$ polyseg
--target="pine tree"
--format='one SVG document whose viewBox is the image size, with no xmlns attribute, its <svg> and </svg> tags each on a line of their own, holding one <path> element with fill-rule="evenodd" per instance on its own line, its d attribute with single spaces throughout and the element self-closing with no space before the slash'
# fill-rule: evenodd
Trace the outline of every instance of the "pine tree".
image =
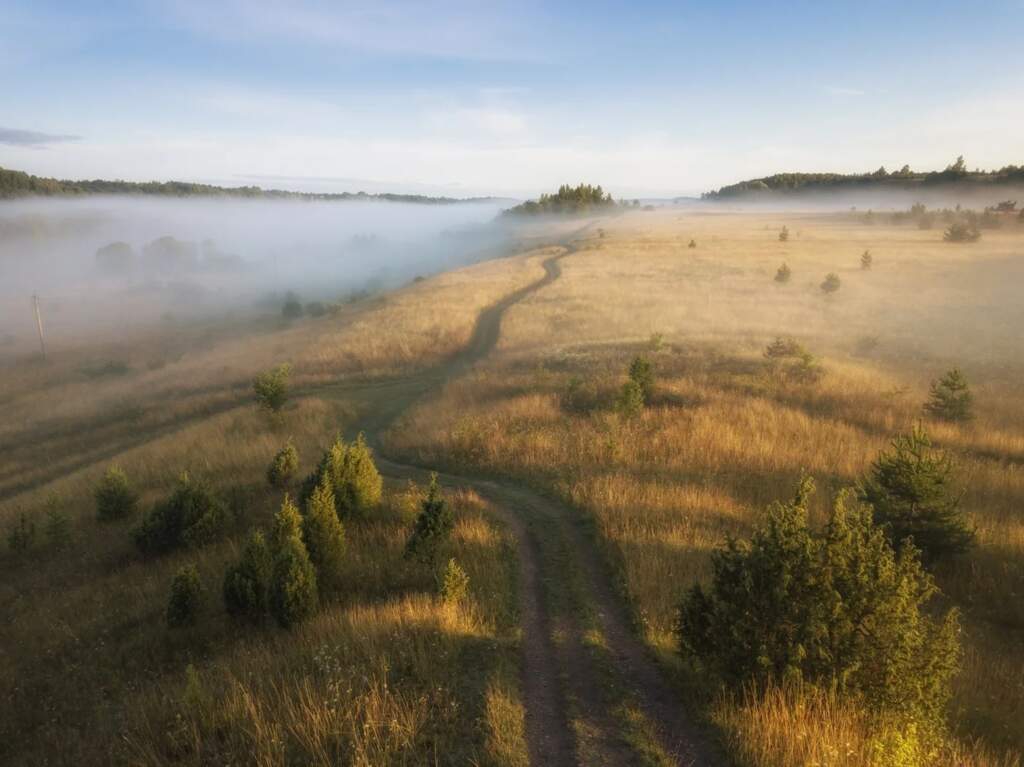
<svg viewBox="0 0 1024 767">
<path fill-rule="evenodd" d="M 284 488 L 289 484 L 298 468 L 299 462 L 299 453 L 290 439 L 274 457 L 267 471 L 268 484 L 276 488 Z"/>
<path fill-rule="evenodd" d="M 961 495 L 954 489 L 954 468 L 951 458 L 943 451 L 934 449 L 925 431 L 918 426 L 909 434 L 899 434 L 893 440 L 891 450 L 880 454 L 871 467 L 859 490 L 860 499 L 874 508 L 874 521 L 885 528 L 890 539 L 897 546 L 911 538 L 926 562 L 932 562 L 964 552 L 972 545 L 975 536 L 960 507 Z"/>
<path fill-rule="evenodd" d="M 258 407 L 275 414 L 282 410 L 288 398 L 291 366 L 286 363 L 260 374 L 253 380 L 253 388 Z"/>
<path fill-rule="evenodd" d="M 432 476 L 427 496 L 423 501 L 420 513 L 416 520 L 413 531 L 406 545 L 405 556 L 427 562 L 433 562 L 442 543 L 447 540 L 454 526 L 454 514 L 441 494 L 436 472 Z"/>
<path fill-rule="evenodd" d="M 342 524 L 337 515 L 334 497 L 329 481 L 325 478 L 315 490 L 307 502 L 305 515 L 303 519 L 303 538 L 311 560 L 316 568 L 319 593 L 323 594 L 335 588 L 338 584 L 346 547 L 345 532 Z"/>
<path fill-rule="evenodd" d="M 953 368 L 940 378 L 932 382 L 928 401 L 924 406 L 925 412 L 935 418 L 952 422 L 965 422 L 973 419 L 972 407 L 973 403 L 973 396 L 970 391 L 968 383 L 958 368 Z"/>
<path fill-rule="evenodd" d="M 871 270 L 873 263 L 873 257 L 870 250 L 865 250 L 861 256 L 860 262 L 862 270 Z"/>
<path fill-rule="evenodd" d="M 269 592 L 273 566 L 273 560 L 271 551 L 262 532 L 255 529 L 250 535 L 239 562 L 229 568 L 225 575 L 223 586 L 223 593 L 226 610 L 232 615 L 247 618 L 256 622 L 262 621 L 269 609 Z"/>
<path fill-rule="evenodd" d="M 199 573 L 195 565 L 188 565 L 181 568 L 175 576 L 172 582 L 166 615 L 168 625 L 173 628 L 189 626 L 195 623 L 204 601 L 204 593 Z"/>
<path fill-rule="evenodd" d="M 135 513 L 137 502 L 137 497 L 130 487 L 127 476 L 119 466 L 112 464 L 106 471 L 94 490 L 97 518 L 101 521 L 108 521 L 125 518 Z"/>
<path fill-rule="evenodd" d="M 274 557 L 270 593 L 270 611 L 281 627 L 287 628 L 310 617 L 317 610 L 318 596 L 316 572 L 302 538 L 301 519 L 297 508 L 289 497 L 285 496 L 281 508 L 275 517 L 273 536 Z"/>
<path fill-rule="evenodd" d="M 925 607 L 936 592 L 933 580 L 923 569 L 912 546 L 895 552 L 873 520 L 870 508 L 854 503 L 849 493 L 839 494 L 824 534 L 815 534 L 808 525 L 806 505 L 814 484 L 804 478 L 790 504 L 774 504 L 749 541 L 730 541 L 712 556 L 712 577 L 707 591 L 699 583 L 691 588 L 681 604 L 677 632 L 681 652 L 734 689 L 797 680 L 859 699 L 867 710 L 902 720 L 937 727 L 950 692 L 949 682 L 958 664 L 958 618 L 953 610 L 939 620 L 932 619 Z"/>
<path fill-rule="evenodd" d="M 438 585 L 439 597 L 444 604 L 451 605 L 457 605 L 463 602 L 467 597 L 469 588 L 469 577 L 455 559 L 451 558 L 440 575 Z"/>
<path fill-rule="evenodd" d="M 640 414 L 644 407 L 644 398 L 642 389 L 638 383 L 633 379 L 629 379 L 623 385 L 616 403 L 616 408 L 620 415 L 626 418 L 632 418 Z"/>
<path fill-rule="evenodd" d="M 644 401 L 648 402 L 653 392 L 654 378 L 654 373 L 652 363 L 645 357 L 637 355 L 631 362 L 628 372 L 629 378 L 639 386 Z"/>
<path fill-rule="evenodd" d="M 838 275 L 834 273 L 828 273 L 820 286 L 820 288 L 824 293 L 829 294 L 833 293 L 839 290 L 841 286 L 841 281 Z"/>
<path fill-rule="evenodd" d="M 227 519 L 227 509 L 223 502 L 205 483 L 192 479 L 188 474 L 183 473 L 170 497 L 156 505 L 140 522 L 133 532 L 135 543 L 142 552 L 148 554 L 158 554 L 183 546 L 200 546 L 213 540 L 221 534 Z"/>
<path fill-rule="evenodd" d="M 783 226 L 778 235 L 779 242 L 787 242 L 789 238 L 789 231 L 787 226 Z"/>
<path fill-rule="evenodd" d="M 779 267 L 774 278 L 775 281 L 779 283 L 785 283 L 789 282 L 792 273 L 790 267 L 784 262 Z"/>
<path fill-rule="evenodd" d="M 372 452 L 366 442 L 364 436 L 361 432 L 355 442 L 348 446 L 342 464 L 342 477 L 340 482 L 336 482 L 334 492 L 341 497 L 335 499 L 349 512 L 360 516 L 380 505 L 383 482 L 374 462 Z"/>
</svg>

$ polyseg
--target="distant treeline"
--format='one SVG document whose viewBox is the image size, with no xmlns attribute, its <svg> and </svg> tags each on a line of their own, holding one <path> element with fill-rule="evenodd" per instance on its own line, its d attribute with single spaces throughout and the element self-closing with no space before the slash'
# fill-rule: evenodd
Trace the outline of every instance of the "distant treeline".
<svg viewBox="0 0 1024 767">
<path fill-rule="evenodd" d="M 579 184 L 575 187 L 563 184 L 555 194 L 542 194 L 537 201 L 528 201 L 505 211 L 505 215 L 574 214 L 581 214 L 597 210 L 610 208 L 616 205 L 610 194 L 603 191 L 600 185 Z"/>
<path fill-rule="evenodd" d="M 1024 166 L 1009 165 L 993 171 L 968 170 L 962 156 L 941 171 L 914 172 L 906 164 L 899 171 L 889 172 L 884 166 L 873 172 L 860 174 L 816 173 L 784 173 L 737 183 L 703 194 L 701 199 L 712 200 L 780 194 L 879 191 L 893 190 L 897 191 L 918 189 L 931 186 L 958 185 L 970 188 L 984 188 L 991 184 L 1024 183 Z"/>
<path fill-rule="evenodd" d="M 0 199 L 6 199 L 33 196 L 138 195 L 172 197 L 223 197 L 261 199 L 291 199 L 335 201 L 344 200 L 378 200 L 409 203 L 442 204 L 484 200 L 490 198 L 455 198 L 391 193 L 369 194 L 364 192 L 352 193 L 308 193 L 279 190 L 265 190 L 257 186 L 223 187 L 212 185 L 176 181 L 160 182 L 132 182 L 120 180 L 62 180 L 31 175 L 24 172 L 0 168 Z"/>
</svg>

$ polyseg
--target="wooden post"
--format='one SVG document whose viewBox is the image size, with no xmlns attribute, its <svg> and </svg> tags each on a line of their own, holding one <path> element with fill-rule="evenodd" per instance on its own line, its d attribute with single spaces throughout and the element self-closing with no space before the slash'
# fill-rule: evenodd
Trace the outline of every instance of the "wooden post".
<svg viewBox="0 0 1024 767">
<path fill-rule="evenodd" d="M 35 317 L 38 331 L 42 357 L 46 359 L 46 352 L 43 328 L 39 304 L 39 297 L 35 293 L 32 297 Z"/>
</svg>

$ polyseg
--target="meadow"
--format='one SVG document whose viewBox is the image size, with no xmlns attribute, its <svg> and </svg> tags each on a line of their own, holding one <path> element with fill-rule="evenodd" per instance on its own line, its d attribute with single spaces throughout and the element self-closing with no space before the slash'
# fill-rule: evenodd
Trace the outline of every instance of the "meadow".
<svg viewBox="0 0 1024 767">
<path fill-rule="evenodd" d="M 955 364 L 965 370 L 976 392 L 977 419 L 966 426 L 924 421 L 934 441 L 955 455 L 966 509 L 978 531 L 978 545 L 969 555 L 937 572 L 945 601 L 964 610 L 963 671 L 957 678 L 951 721 L 959 741 L 942 759 L 947 763 L 1013 761 L 1024 748 L 1024 655 L 1024 521 L 1019 513 L 1024 499 L 1024 422 L 1020 334 L 1024 312 L 1016 290 L 1024 265 L 1019 258 L 1024 232 L 1005 226 L 968 247 L 942 242 L 941 232 L 878 223 L 869 226 L 853 215 L 685 215 L 664 212 L 633 216 L 607 225 L 605 233 L 562 261 L 563 279 L 512 308 L 503 324 L 500 355 L 410 414 L 390 432 L 390 447 L 417 460 L 519 479 L 590 515 L 606 556 L 615 566 L 640 631 L 667 667 L 683 675 L 673 636 L 676 608 L 686 587 L 707 575 L 709 553 L 729 535 L 746 536 L 769 502 L 788 497 L 803 471 L 819 480 L 813 508 L 819 522 L 836 491 L 855 484 L 892 437 L 919 422 L 930 381 Z M 858 731 L 856 712 L 844 712 L 838 702 L 780 694 L 767 701 L 712 700 L 706 709 L 739 761 L 754 764 L 864 764 L 878 758 Z M 825 373 L 816 383 L 794 382 L 769 373 L 762 351 L 777 336 L 792 336 L 819 357 Z M 657 383 L 649 404 L 636 419 L 621 418 L 613 406 L 631 359 L 639 353 L 653 362 Z M 829 271 L 840 275 L 842 288 L 828 296 L 818 286 Z M 793 273 L 786 285 L 772 279 L 783 261 Z M 872 269 L 862 269 L 859 258 L 865 249 L 873 253 Z M 785 243 L 776 236 L 784 225 L 792 233 Z"/>
<path fill-rule="evenodd" d="M 338 306 L 320 317 L 242 316 L 133 329 L 118 336 L 55 345 L 46 363 L 9 353 L 0 374 L 0 530 L 11 531 L 23 515 L 38 525 L 32 546 L 0 553 L 0 687 L 7 716 L 0 722 L 0 762 L 15 764 L 637 764 L 732 763 L 747 765 L 1017 764 L 1024 749 L 1024 508 L 1023 307 L 1019 300 L 1024 226 L 987 230 L 979 243 L 944 243 L 941 232 L 848 214 L 686 212 L 666 209 L 535 228 L 521 254 L 418 280 L 399 290 Z M 747 536 L 768 503 L 789 496 L 804 471 L 818 480 L 811 517 L 820 524 L 834 492 L 857 482 L 894 434 L 919 422 L 930 381 L 955 364 L 964 370 L 976 396 L 976 420 L 964 425 L 924 421 L 935 442 L 952 452 L 978 543 L 965 557 L 937 569 L 941 603 L 962 609 L 964 654 L 949 716 L 951 734 L 941 753 L 921 753 L 911 732 L 873 732 L 856 706 L 817 690 L 781 689 L 766 695 L 726 695 L 703 684 L 679 657 L 673 633 L 679 599 L 692 582 L 708 577 L 709 553 L 729 535 Z M 366 429 L 386 480 L 383 501 L 372 514 L 347 521 L 342 586 L 311 619 L 291 629 L 241 624 L 223 611 L 220 582 L 253 527 L 268 527 L 286 489 L 267 487 L 266 465 L 287 440 L 296 445 L 303 477 L 335 436 Z M 129 521 L 98 523 L 92 489 L 111 462 L 124 468 L 145 510 L 169 494 L 183 470 L 210 483 L 230 509 L 226 534 L 211 544 L 147 559 L 133 548 Z M 439 598 L 438 570 L 402 556 L 422 500 L 426 469 L 438 469 L 456 523 L 441 559 L 455 558 L 469 577 L 468 597 L 452 605 Z M 196 564 L 207 594 L 195 627 L 169 629 L 165 617 L 171 580 L 182 565 Z M 762 351 L 777 336 L 794 337 L 816 356 L 823 372 L 816 381 L 791 380 L 768 367 Z M 292 399 L 276 417 L 254 407 L 252 376 L 284 361 L 292 364 Z M 655 367 L 655 392 L 637 417 L 625 418 L 613 405 L 637 354 Z M 819 286 L 832 271 L 842 286 L 827 296 Z M 773 278 L 784 261 L 792 273 L 784 285 Z"/>
</svg>

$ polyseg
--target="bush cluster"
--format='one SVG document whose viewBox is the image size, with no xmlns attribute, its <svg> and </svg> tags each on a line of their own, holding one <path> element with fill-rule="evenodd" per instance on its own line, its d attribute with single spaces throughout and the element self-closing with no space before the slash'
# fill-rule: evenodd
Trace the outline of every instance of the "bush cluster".
<svg viewBox="0 0 1024 767">
<path fill-rule="evenodd" d="M 339 437 L 323 455 L 317 467 L 304 481 L 301 489 L 300 498 L 303 504 L 312 496 L 313 492 L 326 478 L 328 486 L 333 494 L 335 505 L 339 518 L 364 515 L 379 506 L 382 494 L 383 482 L 374 462 L 372 453 L 361 432 L 353 443 L 347 444 Z"/>
<path fill-rule="evenodd" d="M 958 617 L 954 609 L 935 620 L 925 608 L 937 590 L 912 545 L 894 550 L 873 518 L 871 507 L 856 503 L 848 491 L 837 496 L 827 527 L 820 534 L 809 527 L 806 506 L 814 484 L 804 478 L 792 502 L 773 504 L 749 541 L 728 540 L 724 548 L 713 554 L 711 581 L 707 588 L 697 583 L 688 592 L 680 605 L 677 632 L 680 652 L 734 690 L 752 685 L 760 689 L 777 682 L 804 682 L 858 698 L 871 712 L 937 727 L 950 693 L 949 681 L 958 664 Z"/>
</svg>

